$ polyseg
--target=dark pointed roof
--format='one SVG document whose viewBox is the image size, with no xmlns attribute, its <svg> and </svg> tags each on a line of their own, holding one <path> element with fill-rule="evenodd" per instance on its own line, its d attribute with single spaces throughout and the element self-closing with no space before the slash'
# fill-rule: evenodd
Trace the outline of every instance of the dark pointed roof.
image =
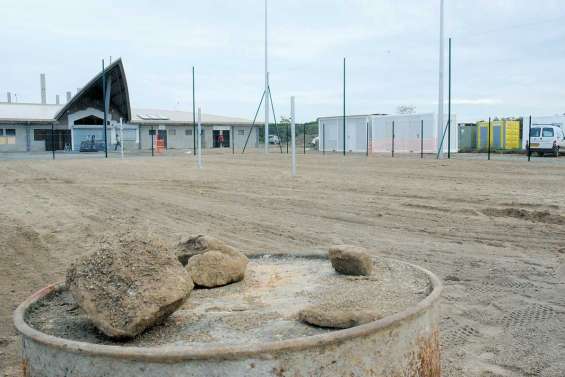
<svg viewBox="0 0 565 377">
<path fill-rule="evenodd" d="M 126 122 L 129 122 L 132 118 L 127 81 L 123 65 L 122 60 L 118 59 L 105 69 L 106 79 L 112 81 L 111 87 L 110 108 L 119 112 Z M 89 104 L 95 104 L 103 111 L 103 91 L 102 78 L 103 74 L 101 71 L 77 93 L 60 111 L 56 113 L 55 118 L 58 121 L 69 111 L 73 112 Z"/>
</svg>

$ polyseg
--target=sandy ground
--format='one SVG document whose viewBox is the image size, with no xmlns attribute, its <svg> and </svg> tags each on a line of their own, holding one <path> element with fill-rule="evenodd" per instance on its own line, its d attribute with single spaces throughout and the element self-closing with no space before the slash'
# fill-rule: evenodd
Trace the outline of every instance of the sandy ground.
<svg viewBox="0 0 565 377">
<path fill-rule="evenodd" d="M 445 282 L 441 328 L 444 376 L 565 376 L 565 165 L 541 158 L 530 164 L 520 160 L 495 161 L 461 160 L 446 161 L 311 155 L 299 157 L 299 177 L 291 180 L 288 156 L 236 155 L 205 156 L 205 170 L 197 171 L 193 156 L 120 160 L 0 161 L 0 258 L 0 368 L 6 376 L 18 374 L 17 339 L 10 316 L 18 303 L 35 290 L 63 278 L 66 266 L 72 259 L 93 249 L 95 239 L 104 233 L 117 233 L 127 230 L 146 235 L 152 233 L 172 243 L 189 234 L 206 233 L 223 239 L 247 252 L 320 250 L 338 242 L 362 245 L 379 254 L 417 263 L 437 273 Z"/>
</svg>

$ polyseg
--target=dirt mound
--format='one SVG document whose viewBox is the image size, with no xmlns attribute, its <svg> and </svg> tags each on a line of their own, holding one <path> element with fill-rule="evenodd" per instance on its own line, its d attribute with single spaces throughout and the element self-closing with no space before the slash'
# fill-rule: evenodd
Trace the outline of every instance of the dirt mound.
<svg viewBox="0 0 565 377">
<path fill-rule="evenodd" d="M 488 216 L 493 217 L 507 217 L 525 220 L 538 223 L 555 224 L 560 225 L 565 224 L 565 216 L 550 213 L 549 211 L 544 211 L 528 210 L 520 208 L 505 208 L 501 209 L 497 208 L 489 208 L 482 211 L 482 213 Z"/>
</svg>

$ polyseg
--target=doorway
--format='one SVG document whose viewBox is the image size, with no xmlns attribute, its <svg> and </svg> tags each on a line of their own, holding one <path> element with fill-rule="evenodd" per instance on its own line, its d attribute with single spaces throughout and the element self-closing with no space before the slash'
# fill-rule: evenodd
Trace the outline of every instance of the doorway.
<svg viewBox="0 0 565 377">
<path fill-rule="evenodd" d="M 213 148 L 229 148 L 231 144 L 230 134 L 230 130 L 213 130 Z"/>
<path fill-rule="evenodd" d="M 157 130 L 157 140 L 162 140 L 164 148 L 167 149 L 167 131 L 165 130 Z"/>
<path fill-rule="evenodd" d="M 50 130 L 48 130 L 45 141 L 45 145 L 46 151 L 61 150 L 70 150 L 71 142 L 71 130 L 54 130 L 52 136 Z"/>
</svg>

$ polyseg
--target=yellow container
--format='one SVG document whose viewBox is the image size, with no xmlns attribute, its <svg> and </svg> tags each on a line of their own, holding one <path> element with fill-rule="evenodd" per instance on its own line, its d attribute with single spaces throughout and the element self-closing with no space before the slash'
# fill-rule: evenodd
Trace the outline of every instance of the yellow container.
<svg viewBox="0 0 565 377">
<path fill-rule="evenodd" d="M 520 121 L 516 120 L 496 120 L 491 122 L 490 138 L 491 150 L 506 150 L 519 149 L 521 146 L 521 134 L 520 127 L 521 129 Z M 489 131 L 488 133 L 489 125 L 488 121 L 482 121 L 477 123 L 478 130 L 477 135 L 477 145 L 479 150 L 487 150 L 489 141 L 488 139 Z"/>
</svg>

